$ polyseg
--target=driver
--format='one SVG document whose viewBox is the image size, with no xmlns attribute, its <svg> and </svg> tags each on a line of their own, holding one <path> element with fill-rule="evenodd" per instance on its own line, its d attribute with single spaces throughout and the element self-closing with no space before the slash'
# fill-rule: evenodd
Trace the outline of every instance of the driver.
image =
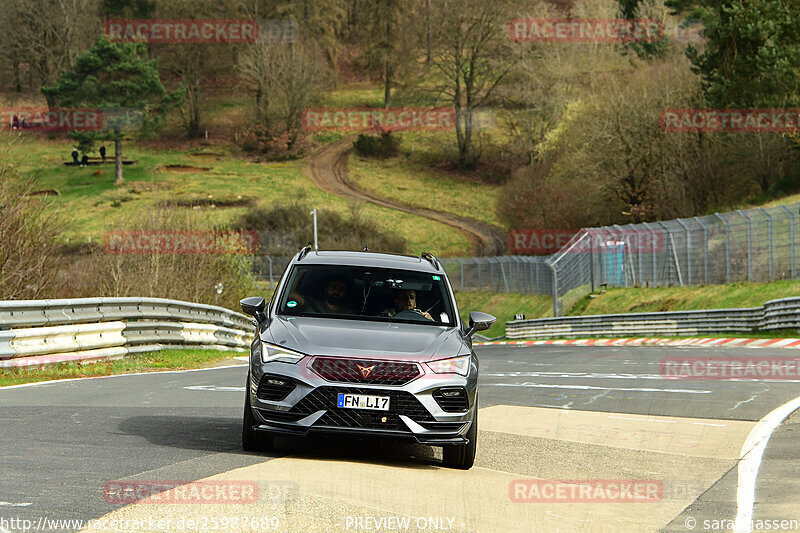
<svg viewBox="0 0 800 533">
<path fill-rule="evenodd" d="M 417 309 L 416 292 L 410 289 L 400 289 L 395 296 L 393 308 L 388 308 L 381 312 L 378 316 L 387 317 L 391 317 L 404 310 L 412 310 L 418 312 L 427 319 L 433 321 L 432 317 L 428 312 Z"/>
<path fill-rule="evenodd" d="M 322 297 L 318 298 L 314 298 L 310 297 L 306 299 L 299 294 L 293 292 L 289 298 L 298 302 L 301 311 L 310 311 L 322 314 L 355 314 L 354 310 L 350 307 L 346 300 L 347 294 L 347 284 L 344 277 L 336 276 L 329 279 Z"/>
</svg>

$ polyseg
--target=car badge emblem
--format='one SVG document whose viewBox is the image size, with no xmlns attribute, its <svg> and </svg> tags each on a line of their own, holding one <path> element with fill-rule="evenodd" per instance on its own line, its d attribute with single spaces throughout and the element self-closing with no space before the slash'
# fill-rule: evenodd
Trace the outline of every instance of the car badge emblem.
<svg viewBox="0 0 800 533">
<path fill-rule="evenodd" d="M 364 367 L 360 365 L 357 365 L 361 372 L 364 378 L 367 378 L 371 372 L 375 365 L 368 367 Z"/>
</svg>

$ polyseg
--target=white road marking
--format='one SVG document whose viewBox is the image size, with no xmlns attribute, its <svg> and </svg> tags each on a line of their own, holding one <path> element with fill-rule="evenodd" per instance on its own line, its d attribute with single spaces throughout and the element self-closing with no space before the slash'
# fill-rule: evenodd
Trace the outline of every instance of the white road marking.
<svg viewBox="0 0 800 533">
<path fill-rule="evenodd" d="M 576 372 L 514 372 L 481 374 L 481 377 L 535 377 L 558 378 L 578 378 L 601 379 L 640 379 L 663 380 L 668 379 L 663 376 L 658 374 L 615 374 Z"/>
<path fill-rule="evenodd" d="M 649 422 L 670 423 L 678 423 L 674 420 L 663 420 L 643 418 L 630 417 L 626 417 L 610 415 L 609 414 L 608 418 L 624 420 L 643 421 Z"/>
<path fill-rule="evenodd" d="M 245 392 L 245 387 L 218 386 L 213 385 L 198 385 L 194 386 L 186 386 L 182 388 L 189 390 L 214 391 L 235 392 Z"/>
<path fill-rule="evenodd" d="M 96 376 L 81 378 L 73 378 L 38 382 L 4 386 L 0 386 L 0 392 L 4 390 L 11 389 L 69 382 L 94 380 L 99 379 L 106 379 L 133 376 L 155 375 L 168 374 L 175 374 L 204 371 L 226 369 L 232 368 L 247 367 L 247 365 L 237 364 L 229 365 L 196 369 L 146 372 L 139 373 L 119 374 L 100 376 Z"/>
<path fill-rule="evenodd" d="M 2 501 L 0 501 L 0 506 L 21 507 L 26 507 L 32 505 L 32 502 L 14 503 Z"/>
<path fill-rule="evenodd" d="M 800 396 L 773 410 L 761 419 L 751 431 L 742 447 L 738 469 L 737 504 L 737 514 L 734 527 L 734 533 L 750 533 L 752 529 L 752 522 L 756 480 L 765 448 L 774 429 L 796 410 L 800 409 Z"/>
<path fill-rule="evenodd" d="M 768 392 L 770 389 L 767 387 L 758 392 L 754 393 L 748 400 L 744 400 L 737 402 L 737 403 L 734 407 L 730 408 L 730 410 L 734 410 L 738 408 L 739 406 L 750 402 L 754 400 L 760 394 L 764 392 Z"/>
<path fill-rule="evenodd" d="M 566 520 L 568 520 L 581 523 L 588 523 L 590 519 L 582 519 L 571 517 L 569 517 L 558 515 L 550 511 L 546 511 L 545 513 L 550 516 Z"/>
<path fill-rule="evenodd" d="M 671 376 L 667 376 L 659 374 L 630 374 L 624 373 L 620 374 L 614 373 L 607 374 L 603 373 L 571 372 L 540 372 L 532 371 L 530 372 L 514 372 L 492 373 L 481 374 L 482 377 L 533 377 L 556 378 L 575 378 L 600 379 L 665 380 L 675 381 L 684 380 L 689 380 L 689 377 Z M 714 381 L 731 382 L 785 383 L 800 383 L 799 379 L 768 379 L 746 378 L 713 378 Z"/>
<path fill-rule="evenodd" d="M 713 392 L 709 390 L 666 389 L 650 388 L 628 388 L 600 387 L 584 385 L 573 385 L 547 384 L 527 382 L 523 383 L 516 383 L 482 384 L 482 386 L 511 387 L 551 388 L 560 389 L 599 390 L 622 391 L 660 392 L 673 393 L 698 394 L 709 394 Z"/>
</svg>

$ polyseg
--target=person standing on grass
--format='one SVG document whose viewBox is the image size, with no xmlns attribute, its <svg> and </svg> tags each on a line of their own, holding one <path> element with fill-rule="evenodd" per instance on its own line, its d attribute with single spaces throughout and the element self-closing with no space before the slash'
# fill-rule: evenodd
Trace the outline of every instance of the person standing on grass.
<svg viewBox="0 0 800 533">
<path fill-rule="evenodd" d="M 88 165 L 88 156 L 85 154 L 84 153 L 81 159 L 81 166 L 82 168 Z"/>
<path fill-rule="evenodd" d="M 100 155 L 103 163 L 105 163 L 106 159 L 106 150 L 105 146 L 101 146 L 99 150 Z"/>
<path fill-rule="evenodd" d="M 75 149 L 74 148 L 71 154 L 73 161 L 73 165 L 77 166 L 80 164 L 79 159 L 79 152 Z"/>
</svg>

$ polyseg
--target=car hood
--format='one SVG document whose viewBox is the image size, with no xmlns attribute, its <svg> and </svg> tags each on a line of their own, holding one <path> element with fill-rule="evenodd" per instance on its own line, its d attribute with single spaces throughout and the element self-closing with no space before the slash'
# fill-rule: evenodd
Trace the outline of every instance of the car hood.
<svg viewBox="0 0 800 533">
<path fill-rule="evenodd" d="M 276 316 L 261 335 L 263 341 L 311 355 L 350 356 L 377 359 L 410 360 L 423 362 L 461 354 L 469 353 L 469 349 L 456 327 L 452 327 L 337 319 Z"/>
</svg>

